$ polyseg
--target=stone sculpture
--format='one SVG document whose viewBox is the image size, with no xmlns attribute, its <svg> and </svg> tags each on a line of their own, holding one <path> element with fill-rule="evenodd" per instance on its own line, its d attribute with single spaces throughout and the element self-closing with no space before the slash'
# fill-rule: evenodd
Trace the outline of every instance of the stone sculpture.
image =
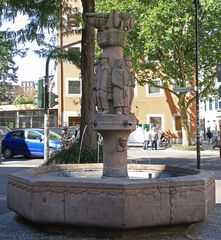
<svg viewBox="0 0 221 240">
<path fill-rule="evenodd" d="M 128 103 L 128 113 L 131 113 L 131 109 L 132 101 L 134 97 L 135 78 L 135 73 L 131 70 L 132 66 L 132 61 L 130 56 L 124 56 L 125 71 L 127 72 L 127 87 Z"/>
<path fill-rule="evenodd" d="M 98 29 L 97 34 L 97 42 L 102 51 L 95 67 L 95 74 L 93 88 L 94 99 L 97 109 L 93 122 L 95 130 L 101 134 L 103 138 L 103 177 L 112 177 L 127 178 L 128 176 L 127 163 L 127 142 L 128 136 L 136 127 L 137 120 L 134 114 L 131 114 L 131 103 L 133 98 L 134 78 L 131 72 L 131 58 L 124 58 L 123 50 L 126 45 L 127 34 L 134 22 L 133 17 L 125 13 L 119 13 L 115 10 L 113 10 L 109 13 L 90 13 L 86 15 L 89 23 Z"/>
<path fill-rule="evenodd" d="M 99 114 L 105 114 L 109 113 L 108 95 L 110 91 L 110 79 L 111 69 L 109 65 L 109 61 L 108 57 L 104 56 L 102 56 L 99 58 L 99 62 L 94 79 L 94 86 L 93 90 L 95 90 L 95 97 L 96 95 L 95 104 L 97 105 L 98 113 Z"/>
<path fill-rule="evenodd" d="M 112 76 L 111 80 L 113 92 L 113 101 L 114 113 L 119 114 L 127 114 L 126 108 L 127 110 L 128 106 L 128 98 L 126 88 L 127 85 L 125 75 L 124 63 L 122 59 L 119 59 L 115 60 L 115 66 L 112 71 Z"/>
<path fill-rule="evenodd" d="M 96 90 L 96 96 L 95 103 L 97 107 L 97 114 L 131 114 L 131 105 L 133 97 L 134 79 L 130 71 L 131 67 L 131 58 L 124 60 L 123 55 L 123 49 L 126 45 L 127 34 L 133 25 L 134 19 L 127 14 L 123 13 L 118 14 L 117 10 L 112 10 L 110 13 L 92 14 L 87 15 L 89 23 L 91 23 L 94 27 L 98 29 L 97 38 L 98 44 L 103 51 L 101 55 L 106 57 L 106 63 L 101 65 L 97 70 L 95 74 L 95 81 L 93 90 Z"/>
</svg>

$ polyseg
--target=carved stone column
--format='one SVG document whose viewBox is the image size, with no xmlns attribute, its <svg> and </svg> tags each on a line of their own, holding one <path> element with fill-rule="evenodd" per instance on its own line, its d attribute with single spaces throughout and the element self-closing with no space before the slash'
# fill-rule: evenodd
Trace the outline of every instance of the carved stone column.
<svg viewBox="0 0 221 240">
<path fill-rule="evenodd" d="M 97 40 L 99 47 L 103 50 L 101 56 L 99 57 L 94 80 L 93 88 L 97 109 L 97 113 L 94 117 L 94 127 L 103 137 L 103 177 L 128 177 L 127 164 L 127 140 L 129 135 L 136 127 L 136 117 L 130 111 L 131 102 L 129 98 L 131 95 L 128 90 L 131 85 L 130 80 L 131 82 L 129 71 L 125 64 L 123 50 L 126 45 L 127 35 L 133 24 L 134 18 L 125 13 L 119 13 L 115 10 L 113 10 L 109 13 L 91 13 L 86 15 L 89 23 L 98 29 L 97 36 Z"/>
<path fill-rule="evenodd" d="M 127 164 L 127 140 L 130 133 L 135 129 L 136 123 L 136 117 L 133 115 L 125 115 L 108 114 L 104 115 L 95 115 L 94 122 L 95 129 L 102 134 L 103 138 L 103 177 L 128 177 Z"/>
</svg>

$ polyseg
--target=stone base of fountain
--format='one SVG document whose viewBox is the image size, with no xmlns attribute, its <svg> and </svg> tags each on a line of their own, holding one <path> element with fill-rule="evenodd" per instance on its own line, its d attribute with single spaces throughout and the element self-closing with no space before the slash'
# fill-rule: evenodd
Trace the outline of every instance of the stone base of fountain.
<svg viewBox="0 0 221 240">
<path fill-rule="evenodd" d="M 76 165 L 72 165 L 60 165 L 33 169 L 11 174 L 8 181 L 8 207 L 15 212 L 33 222 L 39 223 L 68 224 L 84 226 L 116 228 L 123 229 L 174 224 L 198 222 L 203 221 L 214 207 L 215 203 L 215 185 L 214 174 L 197 170 L 172 167 L 161 165 L 148 165 L 128 164 L 129 177 L 123 178 L 102 177 L 102 164 L 82 164 Z M 163 174 L 166 178 L 151 178 L 156 172 L 161 173 L 173 173 L 173 177 L 167 177 L 167 174 Z M 84 172 L 84 175 L 80 174 L 80 172 Z"/>
</svg>

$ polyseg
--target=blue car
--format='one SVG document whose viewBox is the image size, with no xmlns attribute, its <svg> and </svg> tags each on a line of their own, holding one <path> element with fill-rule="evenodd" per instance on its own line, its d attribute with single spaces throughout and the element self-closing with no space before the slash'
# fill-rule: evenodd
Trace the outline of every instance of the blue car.
<svg viewBox="0 0 221 240">
<path fill-rule="evenodd" d="M 44 130 L 42 129 L 38 129 L 29 128 L 25 129 L 18 129 L 9 131 L 5 136 L 2 141 L 2 153 L 4 157 L 4 158 L 8 159 L 13 157 L 14 156 L 18 155 L 31 156 L 43 156 L 44 154 Z M 51 131 L 49 131 L 49 154 L 53 152 L 53 151 L 57 151 L 61 149 L 62 142 L 61 141 L 61 136 Z"/>
</svg>

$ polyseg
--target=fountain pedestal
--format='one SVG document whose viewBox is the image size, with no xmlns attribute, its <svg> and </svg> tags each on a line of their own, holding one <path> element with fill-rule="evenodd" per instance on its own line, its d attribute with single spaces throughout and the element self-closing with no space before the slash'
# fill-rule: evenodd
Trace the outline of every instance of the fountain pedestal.
<svg viewBox="0 0 221 240">
<path fill-rule="evenodd" d="M 102 134 L 103 138 L 103 177 L 128 177 L 127 164 L 127 140 L 129 135 L 132 131 L 136 129 L 136 117 L 133 115 L 126 115 L 108 114 L 103 115 L 95 115 L 94 124 L 95 130 Z"/>
</svg>

